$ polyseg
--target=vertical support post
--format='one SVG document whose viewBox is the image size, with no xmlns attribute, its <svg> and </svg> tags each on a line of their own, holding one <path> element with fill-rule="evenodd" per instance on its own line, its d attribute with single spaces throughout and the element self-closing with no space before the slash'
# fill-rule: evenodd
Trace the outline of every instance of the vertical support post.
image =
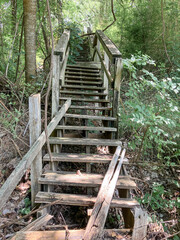
<svg viewBox="0 0 180 240">
<path fill-rule="evenodd" d="M 41 133 L 41 99 L 40 94 L 36 94 L 29 97 L 29 120 L 30 140 L 30 146 L 34 145 L 33 144 L 37 139 Z M 38 179 L 40 176 L 42 172 L 42 152 L 41 149 L 39 153 L 38 153 L 31 166 L 31 198 L 32 206 L 34 206 L 35 201 L 35 197 L 39 190 L 40 190 L 40 186 L 38 183 Z"/>
<path fill-rule="evenodd" d="M 124 220 L 125 228 L 133 228 L 134 224 L 134 216 L 131 210 L 132 209 L 126 208 L 122 208 L 122 212 Z M 119 194 L 120 198 L 128 198 L 130 197 L 130 193 L 128 189 L 119 189 Z"/>
<path fill-rule="evenodd" d="M 59 86 L 60 70 L 60 56 L 58 55 L 54 55 L 53 58 L 53 68 L 52 72 L 53 70 L 52 77 L 52 119 L 58 110 L 59 106 Z"/>
<path fill-rule="evenodd" d="M 52 78 L 52 115 L 51 113 L 52 119 L 58 111 L 59 107 L 59 99 L 60 81 L 60 70 L 62 65 L 60 61 L 60 55 L 53 55 L 53 61 Z M 53 152 L 54 150 L 55 149 L 59 149 L 59 147 L 60 146 L 57 145 L 53 146 Z M 54 171 L 55 165 L 54 161 L 51 165 L 51 167 Z M 57 131 L 54 131 L 53 135 L 57 136 Z"/>
<path fill-rule="evenodd" d="M 94 62 L 100 62 L 99 55 L 98 57 L 97 51 L 94 58 Z M 100 42 L 97 38 L 97 46 L 96 46 L 99 51 L 100 51 Z"/>
<path fill-rule="evenodd" d="M 120 95 L 121 82 L 122 66 L 123 66 L 122 62 L 122 58 L 118 58 L 117 60 L 115 80 L 114 83 L 114 88 L 113 105 L 113 117 L 116 117 L 117 119 L 117 129 L 118 131 L 118 113 L 119 109 Z M 117 138 L 119 138 L 119 132 L 117 131 Z"/>
<path fill-rule="evenodd" d="M 147 212 L 143 210 L 139 207 L 136 207 L 135 210 L 135 220 L 133 232 L 132 236 L 132 240 L 137 240 L 142 239 L 146 240 L 147 230 L 148 220 L 148 216 Z"/>
<path fill-rule="evenodd" d="M 106 88 L 104 92 L 104 93 L 108 94 L 108 79 L 105 72 L 104 73 L 104 78 L 103 87 L 105 87 Z M 109 70 L 109 58 L 106 52 L 104 52 L 104 59 L 106 66 L 107 70 Z M 107 100 L 107 95 L 106 98 Z"/>
</svg>

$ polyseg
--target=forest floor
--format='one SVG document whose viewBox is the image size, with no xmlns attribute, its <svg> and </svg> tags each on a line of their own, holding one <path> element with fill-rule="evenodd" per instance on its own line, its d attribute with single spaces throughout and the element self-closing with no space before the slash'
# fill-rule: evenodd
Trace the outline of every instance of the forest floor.
<svg viewBox="0 0 180 240">
<path fill-rule="evenodd" d="M 172 239 L 180 239 L 176 233 L 179 231 L 178 218 L 178 208 L 168 205 L 169 201 L 177 201 L 179 194 L 177 187 L 172 181 L 172 179 L 176 179 L 178 171 L 175 167 L 169 167 L 159 163 L 154 159 L 150 159 L 144 162 L 137 163 L 133 162 L 134 156 L 134 152 L 128 152 L 126 155 L 130 163 L 127 169 L 130 174 L 137 183 L 137 190 L 130 193 L 142 203 L 144 208 L 148 211 L 149 217 L 148 234 L 147 239 L 157 240 L 160 239 L 167 239 L 168 235 L 172 235 Z M 32 221 L 34 216 L 32 215 L 25 219 L 20 218 L 31 211 L 30 192 L 30 171 L 27 171 L 19 184 L 14 191 L 6 204 L 0 213 L 0 240 L 7 239 L 11 237 L 16 232 L 20 230 Z M 16 126 L 16 136 L 12 133 L 10 129 L 1 124 L 0 125 L 0 188 L 5 181 L 18 164 L 24 154 L 28 151 L 29 147 L 28 116 L 26 110 L 25 113 L 19 122 Z M 74 227 L 81 228 L 85 227 L 87 223 L 87 212 L 85 207 L 69 207 L 57 205 L 51 206 L 51 213 L 55 217 L 47 224 L 58 224 L 62 225 L 66 224 Z M 112 209 L 109 214 L 107 219 L 106 228 L 119 228 L 123 226 L 122 215 L 120 209 Z M 94 149 L 91 151 L 101 151 L 99 152 L 104 153 L 108 150 L 105 148 Z M 99 172 L 103 172 L 104 168 L 100 165 L 95 169 Z M 76 164 L 77 171 L 79 169 L 83 172 L 84 167 Z M 73 152 L 72 148 L 69 147 L 64 149 L 65 152 Z M 129 239 L 129 235 L 125 235 L 118 239 Z M 82 151 L 82 149 L 75 149 L 75 151 Z M 169 192 L 169 199 L 167 199 L 167 192 Z M 112 239 L 116 239 L 112 235 Z"/>
</svg>

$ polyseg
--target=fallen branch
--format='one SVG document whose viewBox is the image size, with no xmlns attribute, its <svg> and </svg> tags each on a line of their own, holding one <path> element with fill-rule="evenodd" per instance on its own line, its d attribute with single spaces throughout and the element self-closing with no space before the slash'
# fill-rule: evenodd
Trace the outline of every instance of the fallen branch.
<svg viewBox="0 0 180 240">
<path fill-rule="evenodd" d="M 12 138 L 9 138 L 12 142 L 14 145 L 16 149 L 16 150 L 21 158 L 23 157 L 21 153 L 19 148 Z"/>
</svg>

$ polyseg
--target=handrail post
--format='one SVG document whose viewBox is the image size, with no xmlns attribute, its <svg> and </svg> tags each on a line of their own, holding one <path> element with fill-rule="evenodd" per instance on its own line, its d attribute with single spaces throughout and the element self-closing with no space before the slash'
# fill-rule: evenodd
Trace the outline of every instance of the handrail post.
<svg viewBox="0 0 180 240">
<path fill-rule="evenodd" d="M 52 119 L 58 111 L 59 107 L 59 95 L 60 79 L 62 80 L 61 84 L 64 84 L 64 80 L 65 70 L 68 58 L 69 51 L 67 50 L 70 37 L 70 31 L 65 29 L 61 37 L 58 42 L 54 51 L 53 58 L 53 67 L 52 90 Z"/>
<path fill-rule="evenodd" d="M 30 141 L 30 146 L 32 146 L 36 140 L 37 140 L 41 133 L 41 99 L 40 94 L 36 94 L 29 97 L 29 121 Z M 42 172 L 42 150 L 40 150 L 36 157 L 35 157 L 33 162 L 31 165 L 31 203 L 33 208 L 35 202 L 35 198 L 36 194 L 40 191 L 40 186 L 38 183 L 38 179 L 40 176 Z"/>
<path fill-rule="evenodd" d="M 100 62 L 99 55 L 98 57 L 97 51 L 94 58 L 94 62 Z M 97 41 L 97 45 L 96 46 L 99 51 L 100 51 L 100 42 L 98 38 Z"/>
<path fill-rule="evenodd" d="M 108 94 L 108 79 L 106 74 L 104 71 L 104 80 L 103 85 L 105 88 L 105 89 L 104 93 Z M 104 52 L 104 59 L 107 70 L 109 71 L 109 62 L 110 64 L 109 58 L 106 52 Z"/>
<path fill-rule="evenodd" d="M 59 106 L 59 85 L 60 69 L 60 56 L 58 55 L 53 55 L 53 61 L 52 78 L 52 118 L 53 118 L 58 110 Z"/>
<path fill-rule="evenodd" d="M 116 117 L 117 117 L 117 138 L 119 138 L 118 123 L 118 118 L 119 120 L 118 114 L 119 110 L 120 96 L 121 81 L 122 67 L 123 66 L 122 62 L 122 58 L 117 58 L 116 61 L 116 71 L 114 83 L 113 101 L 113 116 Z"/>
</svg>

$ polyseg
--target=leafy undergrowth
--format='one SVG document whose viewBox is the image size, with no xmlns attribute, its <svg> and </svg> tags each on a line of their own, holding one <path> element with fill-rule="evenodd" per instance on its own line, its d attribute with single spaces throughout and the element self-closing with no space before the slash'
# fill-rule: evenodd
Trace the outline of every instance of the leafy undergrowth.
<svg viewBox="0 0 180 240">
<path fill-rule="evenodd" d="M 148 213 L 148 218 L 149 223 L 148 228 L 148 239 L 168 239 L 172 239 L 176 240 L 179 239 L 179 217 L 180 201 L 178 175 L 178 166 L 170 167 L 164 164 L 159 164 L 155 161 L 141 162 L 137 163 L 133 162 L 130 157 L 130 164 L 128 167 L 128 171 L 136 182 L 137 183 L 137 187 L 136 191 L 132 193 L 133 197 L 134 197 L 138 200 L 144 210 L 145 209 Z"/>
</svg>

